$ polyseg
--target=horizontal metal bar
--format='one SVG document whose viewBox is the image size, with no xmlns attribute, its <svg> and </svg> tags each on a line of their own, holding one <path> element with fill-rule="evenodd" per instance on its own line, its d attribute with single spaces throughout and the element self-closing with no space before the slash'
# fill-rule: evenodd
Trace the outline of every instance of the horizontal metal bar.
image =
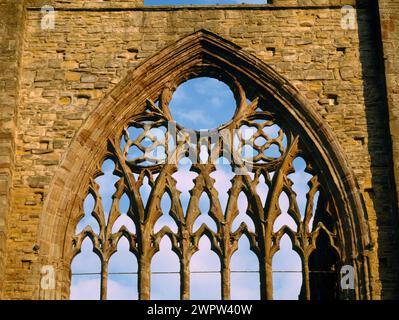
<svg viewBox="0 0 399 320">
<path fill-rule="evenodd" d="M 218 271 L 192 271 L 189 273 L 194 274 L 219 274 L 222 272 Z M 138 275 L 138 272 L 109 272 L 108 275 Z M 151 272 L 151 274 L 158 275 L 176 274 L 180 274 L 180 272 L 178 271 L 167 271 L 163 272 Z M 272 271 L 272 273 L 297 273 L 301 274 L 302 272 L 303 271 L 287 270 L 274 270 L 276 271 Z M 230 273 L 240 274 L 247 273 L 259 273 L 259 271 L 251 270 L 243 270 L 239 271 L 230 271 Z M 97 275 L 101 275 L 101 273 L 93 273 L 87 272 L 89 273 L 72 273 L 73 276 L 84 276 Z M 309 273 L 327 273 L 331 274 L 336 272 L 333 271 L 309 271 Z"/>
</svg>

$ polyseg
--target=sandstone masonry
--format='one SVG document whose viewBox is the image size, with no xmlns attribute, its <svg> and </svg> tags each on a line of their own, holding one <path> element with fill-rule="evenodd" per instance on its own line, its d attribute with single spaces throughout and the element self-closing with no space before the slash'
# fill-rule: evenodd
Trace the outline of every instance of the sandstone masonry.
<svg viewBox="0 0 399 320">
<path fill-rule="evenodd" d="M 129 72 L 162 49 L 199 30 L 207 30 L 234 43 L 261 59 L 294 85 L 323 118 L 338 139 L 356 177 L 367 214 L 368 224 L 373 238 L 371 280 L 375 299 L 398 298 L 398 258 L 399 140 L 399 62 L 399 4 L 393 0 L 380 0 L 377 7 L 372 1 L 330 0 L 276 0 L 267 5 L 203 6 L 193 7 L 144 7 L 142 1 L 66 1 L 0 0 L 0 211 L 0 297 L 7 299 L 28 299 L 39 297 L 38 286 L 40 279 L 37 242 L 39 226 L 52 179 L 76 134 L 86 120 L 112 89 L 126 77 Z M 356 29 L 344 30 L 340 24 L 343 4 L 356 7 Z M 40 29 L 43 14 L 40 10 L 45 3 L 55 7 L 56 21 L 54 30 Z"/>
</svg>

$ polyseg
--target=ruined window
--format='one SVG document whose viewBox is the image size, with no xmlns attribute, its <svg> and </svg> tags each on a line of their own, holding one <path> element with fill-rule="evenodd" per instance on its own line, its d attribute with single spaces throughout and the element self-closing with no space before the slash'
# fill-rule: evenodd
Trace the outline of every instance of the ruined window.
<svg viewBox="0 0 399 320">
<path fill-rule="evenodd" d="M 75 258 L 72 263 L 72 298 L 83 298 L 79 287 L 92 287 L 91 298 L 120 299 L 321 299 L 335 297 L 337 290 L 336 270 L 339 252 L 335 244 L 337 240 L 335 221 L 336 209 L 334 200 L 323 184 L 323 175 L 302 137 L 302 132 L 280 115 L 278 101 L 259 95 L 252 86 L 247 92 L 237 83 L 225 83 L 212 78 L 196 78 L 188 81 L 175 88 L 165 87 L 154 100 L 148 98 L 142 111 L 128 121 L 120 134 L 109 142 L 108 151 L 97 165 L 102 170 L 91 180 L 72 244 Z M 89 260 L 81 260 L 90 252 Z"/>
</svg>

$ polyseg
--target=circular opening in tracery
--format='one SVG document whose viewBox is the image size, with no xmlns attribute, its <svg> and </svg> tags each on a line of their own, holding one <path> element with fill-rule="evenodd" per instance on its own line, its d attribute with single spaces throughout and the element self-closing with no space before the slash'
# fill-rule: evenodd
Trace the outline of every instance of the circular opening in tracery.
<svg viewBox="0 0 399 320">
<path fill-rule="evenodd" d="M 204 77 L 199 77 L 185 82 L 178 87 L 174 93 L 169 106 L 170 111 L 175 122 L 187 128 L 198 130 L 207 130 L 217 128 L 221 125 L 229 122 L 234 116 L 236 109 L 236 101 L 230 87 L 223 82 L 212 78 Z"/>
</svg>

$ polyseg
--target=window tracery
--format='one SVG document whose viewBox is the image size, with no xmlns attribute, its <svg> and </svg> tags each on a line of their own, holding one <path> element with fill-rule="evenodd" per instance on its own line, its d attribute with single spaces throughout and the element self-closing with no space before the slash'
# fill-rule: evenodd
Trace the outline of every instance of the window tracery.
<svg viewBox="0 0 399 320">
<path fill-rule="evenodd" d="M 81 218 L 91 214 L 98 224 L 98 231 L 90 225 L 78 229 L 72 243 L 74 256 L 78 255 L 86 238 L 90 238 L 93 244 L 93 250 L 101 259 L 101 299 L 107 299 L 108 263 L 117 250 L 119 241 L 124 237 L 129 242 L 129 251 L 136 256 L 139 299 L 151 298 L 151 261 L 160 249 L 160 244 L 164 237 L 169 237 L 172 250 L 179 258 L 180 299 L 189 299 L 192 271 L 190 267 L 191 258 L 198 252 L 201 239 L 207 236 L 212 251 L 220 258 L 220 283 L 222 299 L 231 299 L 231 259 L 238 249 L 238 243 L 242 237 L 247 237 L 250 249 L 256 256 L 259 264 L 253 268 L 259 271 L 259 290 L 261 299 L 273 299 L 273 258 L 280 248 L 280 243 L 284 236 L 288 236 L 293 249 L 300 258 L 302 283 L 299 297 L 303 299 L 332 297 L 337 292 L 335 275 L 340 251 L 337 245 L 338 236 L 334 222 L 337 212 L 335 201 L 321 182 L 322 173 L 312 161 L 312 156 L 303 142 L 299 133 L 282 119 L 277 107 L 269 108 L 269 103 L 262 97 L 257 97 L 248 102 L 244 89 L 240 87 L 234 91 L 239 93 L 236 112 L 232 120 L 216 129 L 201 131 L 190 130 L 175 122 L 169 109 L 171 93 L 169 88 L 164 89 L 157 101 L 147 100 L 144 112 L 131 119 L 116 138 L 108 141 L 108 152 L 101 161 L 111 161 L 114 165 L 113 175 L 117 177 L 109 210 L 105 210 L 99 186 L 94 176 L 90 183 L 88 196 L 94 204 L 85 215 L 82 209 Z M 218 162 L 232 169 L 232 178 L 226 195 L 220 193 L 215 175 Z M 182 199 L 177 176 L 183 172 L 179 164 L 183 159 L 189 159 L 183 179 L 189 176 L 193 187 L 187 191 L 188 199 Z M 307 182 L 307 192 L 300 192 L 296 185 L 302 180 Z M 118 228 L 114 227 L 122 218 L 131 220 Z M 317 287 L 321 282 L 327 287 L 320 293 Z M 162 203 L 165 199 L 169 199 L 167 213 Z M 246 198 L 246 207 L 240 201 L 241 197 Z M 328 257 L 323 257 L 323 250 L 328 250 Z M 209 203 L 204 211 L 203 199 Z M 98 175 L 105 174 L 99 170 Z"/>
</svg>

